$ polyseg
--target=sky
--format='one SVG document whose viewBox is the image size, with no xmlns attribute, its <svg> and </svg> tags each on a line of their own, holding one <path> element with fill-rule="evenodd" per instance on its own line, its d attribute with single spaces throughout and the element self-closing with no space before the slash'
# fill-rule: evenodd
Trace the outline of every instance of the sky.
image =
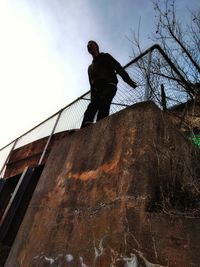
<svg viewBox="0 0 200 267">
<path fill-rule="evenodd" d="M 133 55 L 131 39 L 133 38 L 133 32 L 137 33 L 140 20 L 140 32 L 141 44 L 143 51 L 153 44 L 149 37 L 154 30 L 154 12 L 151 0 L 0 0 L 0 90 L 1 94 L 0 113 L 0 148 L 35 126 L 89 90 L 89 85 L 87 73 L 87 69 L 92 59 L 88 53 L 86 47 L 88 40 L 98 41 L 101 51 L 110 53 L 123 65 L 129 62 Z M 188 9 L 195 9 L 200 6 L 199 0 L 177 0 L 177 11 L 183 21 L 188 19 Z"/>
</svg>

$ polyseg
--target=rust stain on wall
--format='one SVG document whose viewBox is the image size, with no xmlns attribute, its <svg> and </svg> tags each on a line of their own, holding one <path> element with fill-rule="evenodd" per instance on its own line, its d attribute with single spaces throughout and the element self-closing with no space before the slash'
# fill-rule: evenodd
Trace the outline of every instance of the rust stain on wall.
<svg viewBox="0 0 200 267">
<path fill-rule="evenodd" d="M 105 164 L 104 164 L 97 169 L 93 171 L 90 171 L 82 173 L 73 173 L 69 172 L 68 177 L 68 178 L 73 179 L 88 180 L 92 179 L 96 179 L 97 175 L 97 173 L 102 173 L 106 174 L 112 172 L 116 171 L 115 170 L 116 165 L 117 165 L 116 161 L 113 160 L 111 163 Z"/>
</svg>

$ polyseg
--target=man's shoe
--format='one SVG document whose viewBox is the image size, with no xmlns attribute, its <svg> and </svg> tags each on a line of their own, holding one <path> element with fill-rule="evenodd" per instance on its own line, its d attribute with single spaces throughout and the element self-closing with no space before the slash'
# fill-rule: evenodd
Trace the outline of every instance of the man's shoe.
<svg viewBox="0 0 200 267">
<path fill-rule="evenodd" d="M 87 121 L 86 120 L 84 127 L 87 127 L 93 124 L 93 122 Z"/>
<path fill-rule="evenodd" d="M 68 134 L 70 135 L 78 131 L 80 129 L 70 129 L 72 130 L 68 130 Z"/>
</svg>

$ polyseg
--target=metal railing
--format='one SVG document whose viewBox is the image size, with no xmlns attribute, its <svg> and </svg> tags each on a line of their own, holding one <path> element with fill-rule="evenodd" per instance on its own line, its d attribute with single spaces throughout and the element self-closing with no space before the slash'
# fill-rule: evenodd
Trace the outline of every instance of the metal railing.
<svg viewBox="0 0 200 267">
<path fill-rule="evenodd" d="M 124 67 L 129 74 L 131 78 L 137 82 L 138 87 L 135 89 L 131 88 L 119 77 L 118 89 L 110 109 L 110 114 L 120 111 L 126 107 L 142 101 L 151 100 L 155 102 L 160 107 L 162 107 L 162 101 L 160 85 L 164 86 L 168 107 L 170 107 L 187 101 L 191 96 L 191 88 L 188 89 L 188 83 L 159 45 L 154 45 L 135 58 L 126 65 Z M 49 137 L 45 146 L 39 162 L 40 164 L 42 160 L 52 136 L 57 133 L 71 129 L 80 128 L 84 113 L 90 100 L 90 91 L 88 91 L 70 104 L 63 108 L 41 123 L 16 139 L 7 145 L 0 149 L 0 178 L 2 178 L 8 161 L 13 150 L 44 137 Z M 159 73 L 154 72 L 153 76 L 151 70 L 153 62 L 155 62 L 155 58 L 163 61 L 159 66 Z M 174 79 L 171 79 L 165 75 L 167 70 L 174 74 L 173 75 Z M 155 71 L 157 66 L 153 65 Z"/>
</svg>

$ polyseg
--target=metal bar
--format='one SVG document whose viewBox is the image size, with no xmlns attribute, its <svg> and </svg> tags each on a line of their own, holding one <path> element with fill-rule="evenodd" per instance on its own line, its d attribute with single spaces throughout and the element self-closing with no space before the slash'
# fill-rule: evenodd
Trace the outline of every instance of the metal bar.
<svg viewBox="0 0 200 267">
<path fill-rule="evenodd" d="M 128 67 L 137 61 L 141 58 L 143 57 L 151 51 L 151 52 L 155 49 L 157 49 L 157 46 L 160 46 L 156 44 L 152 46 L 139 55 L 131 61 L 124 66 L 124 68 L 127 68 Z"/>
<path fill-rule="evenodd" d="M 150 97 L 150 76 L 151 60 L 151 55 L 152 51 L 151 50 L 148 52 L 148 56 L 147 69 L 146 78 L 145 93 L 145 99 L 143 100 L 148 101 Z"/>
<path fill-rule="evenodd" d="M 38 163 L 39 166 L 41 164 L 45 154 L 47 150 L 49 144 L 53 135 L 59 120 L 62 112 L 63 110 L 62 108 L 58 114 L 58 116 L 55 123 L 51 133 L 45 146 L 42 154 Z"/>
<path fill-rule="evenodd" d="M 28 169 L 28 167 L 26 167 L 23 172 L 17 184 L 10 200 L 6 208 L 0 221 L 0 227 L 3 224 L 4 220 L 7 215 L 10 208 L 16 195 L 19 188 L 23 180 L 24 176 L 25 176 Z"/>
<path fill-rule="evenodd" d="M 15 147 L 19 139 L 18 137 L 14 142 L 12 147 L 3 165 L 0 171 L 0 180 L 1 179 L 4 177 L 1 177 L 2 174 L 4 169 L 5 168 L 8 161 L 11 155 L 11 154 Z"/>
</svg>

